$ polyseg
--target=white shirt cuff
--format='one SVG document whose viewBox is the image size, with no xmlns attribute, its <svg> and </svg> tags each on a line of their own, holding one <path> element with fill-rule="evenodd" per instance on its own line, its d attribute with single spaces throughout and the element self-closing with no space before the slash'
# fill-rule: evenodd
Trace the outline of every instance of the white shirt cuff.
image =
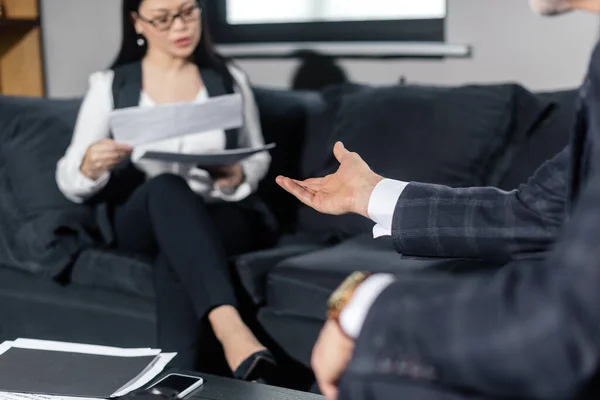
<svg viewBox="0 0 600 400">
<path fill-rule="evenodd" d="M 370 277 L 358 287 L 352 298 L 348 304 L 340 314 L 340 324 L 343 330 L 347 335 L 356 340 L 360 335 L 365 320 L 373 304 L 382 292 L 391 284 L 396 280 L 393 274 L 378 274 Z"/>
<path fill-rule="evenodd" d="M 86 176 L 78 169 L 76 170 L 73 187 L 77 189 L 74 191 L 76 196 L 83 198 L 87 198 L 97 193 L 105 187 L 110 179 L 112 173 L 108 172 L 104 172 L 101 176 L 94 180 L 91 179 Z"/>
<path fill-rule="evenodd" d="M 372 193 L 369 201 L 368 210 L 369 216 L 376 224 L 373 230 L 373 234 L 374 238 L 385 236 L 391 236 L 392 232 L 393 218 L 396 206 L 400 197 L 408 184 L 407 182 L 385 179 L 378 183 Z"/>
<path fill-rule="evenodd" d="M 229 189 L 230 188 L 226 189 L 215 187 L 212 193 L 212 196 L 220 199 L 227 202 L 238 202 L 248 197 L 252 194 L 252 187 L 248 182 L 244 182 L 237 187 Z"/>
</svg>

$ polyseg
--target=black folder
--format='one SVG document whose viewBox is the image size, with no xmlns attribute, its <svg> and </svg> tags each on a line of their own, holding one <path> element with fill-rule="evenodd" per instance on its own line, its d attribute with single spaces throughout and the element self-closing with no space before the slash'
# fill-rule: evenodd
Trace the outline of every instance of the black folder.
<svg viewBox="0 0 600 400">
<path fill-rule="evenodd" d="M 74 397 L 108 398 L 144 371 L 154 360 L 156 356 L 128 357 L 121 357 L 85 354 L 68 352 L 11 348 L 0 356 L 0 391 L 5 392 L 30 393 Z"/>
</svg>

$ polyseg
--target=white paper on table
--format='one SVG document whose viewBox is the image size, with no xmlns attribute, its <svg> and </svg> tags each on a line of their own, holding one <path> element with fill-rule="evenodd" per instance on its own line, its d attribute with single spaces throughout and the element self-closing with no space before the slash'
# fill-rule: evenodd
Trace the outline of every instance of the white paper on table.
<svg viewBox="0 0 600 400">
<path fill-rule="evenodd" d="M 134 107 L 112 110 L 109 119 L 109 126 L 115 141 L 132 146 L 145 144 L 182 136 L 216 130 L 225 130 L 238 128 L 243 125 L 243 102 L 241 94 L 231 94 L 212 98 L 202 103 L 191 102 L 166 104 L 153 107 Z"/>
<path fill-rule="evenodd" d="M 0 355 L 2 355 L 13 347 L 13 341 L 6 341 L 1 344 L 0 345 Z"/>
<path fill-rule="evenodd" d="M 143 348 L 137 349 L 128 349 L 104 346 L 93 345 L 41 340 L 31 339 L 18 339 L 13 342 L 12 347 L 26 349 L 35 350 L 54 351 L 76 353 L 98 355 L 121 357 L 140 357 L 155 356 L 161 353 L 160 349 Z"/>
<path fill-rule="evenodd" d="M 149 364 L 147 368 L 136 377 L 126 384 L 112 395 L 111 397 L 119 397 L 138 389 L 146 385 L 161 373 L 167 365 L 178 353 L 164 353 L 159 355 Z"/>
<path fill-rule="evenodd" d="M 36 394 L 16 393 L 0 392 L 0 400 L 102 400 L 104 399 L 84 398 L 56 396 Z"/>
</svg>

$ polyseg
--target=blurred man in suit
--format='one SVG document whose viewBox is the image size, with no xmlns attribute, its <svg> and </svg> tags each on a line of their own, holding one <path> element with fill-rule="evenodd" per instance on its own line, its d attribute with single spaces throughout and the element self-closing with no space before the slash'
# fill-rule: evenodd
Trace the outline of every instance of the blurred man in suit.
<svg viewBox="0 0 600 400">
<path fill-rule="evenodd" d="M 322 391 L 329 399 L 475 399 L 522 398 L 547 399 L 600 398 L 594 388 L 600 362 L 600 48 L 599 44 L 593 54 L 587 77 L 579 92 L 577 118 L 570 147 L 542 167 L 525 187 L 510 193 L 489 189 L 453 189 L 441 186 L 389 181 L 373 173 L 357 154 L 350 153 L 338 142 L 334 152 L 341 164 L 338 172 L 327 177 L 300 182 L 280 177 L 277 182 L 307 205 L 328 214 L 358 213 L 375 219 L 375 235 L 392 233 L 398 251 L 437 256 L 505 256 L 509 263 L 495 274 L 456 278 L 445 276 L 419 276 L 396 282 L 393 276 L 358 273 L 350 277 L 331 298 L 329 318 L 314 349 L 313 366 Z M 543 14 L 555 14 L 575 8 L 600 13 L 600 0 L 532 0 L 533 7 Z M 545 250 L 547 254 L 531 259 L 527 255 Z"/>
</svg>

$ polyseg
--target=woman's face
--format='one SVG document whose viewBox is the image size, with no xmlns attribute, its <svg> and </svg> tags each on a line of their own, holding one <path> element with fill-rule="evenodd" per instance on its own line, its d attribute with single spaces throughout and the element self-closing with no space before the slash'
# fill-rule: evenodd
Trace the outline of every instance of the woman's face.
<svg viewBox="0 0 600 400">
<path fill-rule="evenodd" d="M 202 31 L 201 18 L 202 11 L 199 7 L 196 0 L 143 0 L 138 13 L 133 15 L 136 31 L 144 36 L 148 43 L 149 48 L 161 51 L 174 57 L 187 58 L 191 56 L 201 40 Z"/>
</svg>

